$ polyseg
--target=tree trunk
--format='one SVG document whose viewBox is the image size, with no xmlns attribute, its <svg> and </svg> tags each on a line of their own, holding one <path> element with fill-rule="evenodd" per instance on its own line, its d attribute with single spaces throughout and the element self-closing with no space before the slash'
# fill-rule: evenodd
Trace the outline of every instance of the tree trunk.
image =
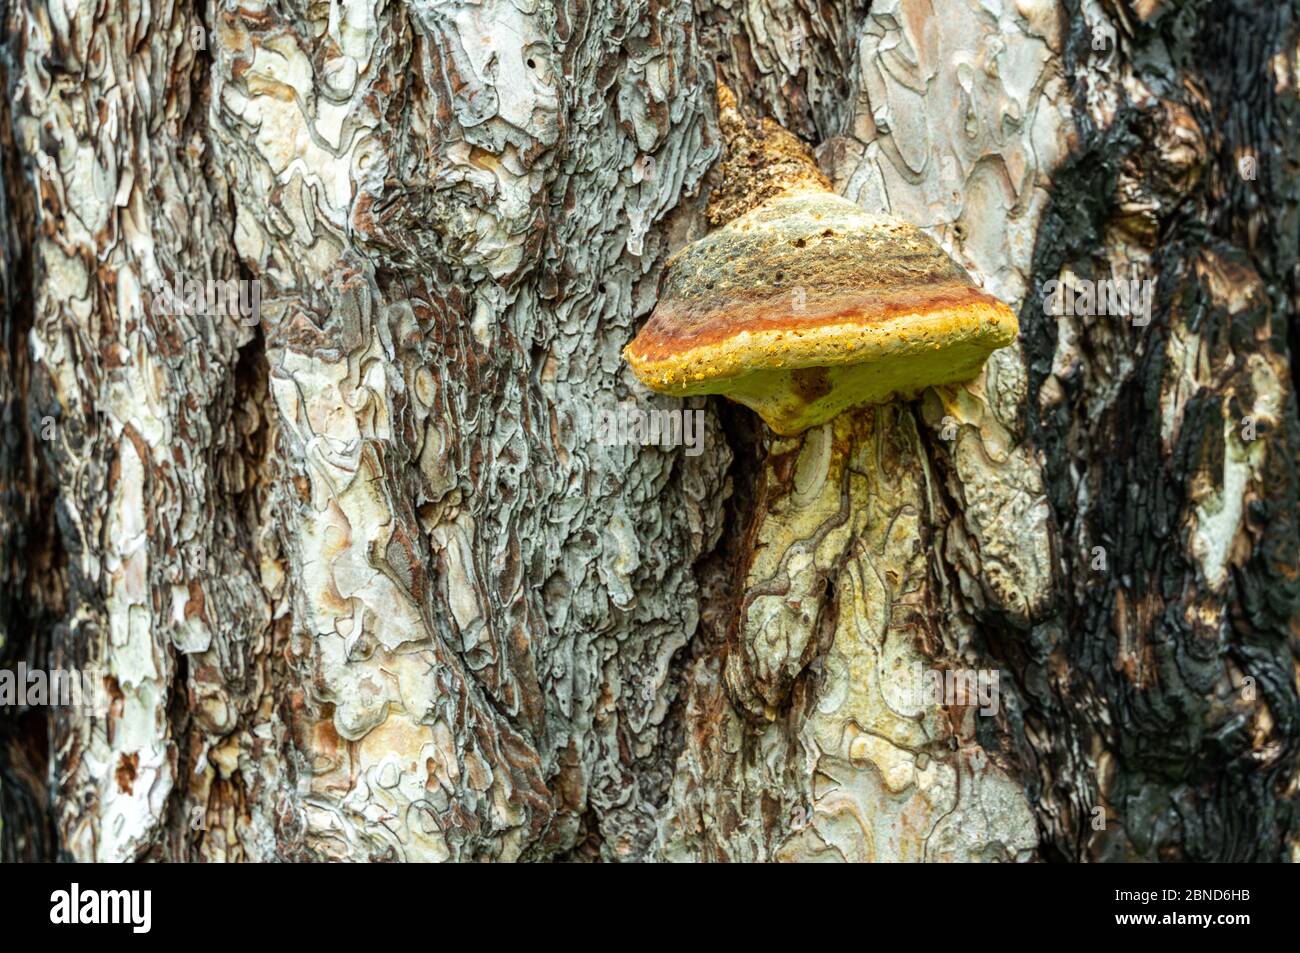
<svg viewBox="0 0 1300 953">
<path fill-rule="evenodd" d="M 337 2 L 8 0 L 5 13 L 0 488 L 0 667 L 97 672 L 108 706 L 0 706 L 0 841 L 5 859 L 1279 860 L 1300 858 L 1300 426 L 1295 395 L 1300 296 L 1300 34 L 1294 2 L 1130 0 L 772 0 L 766 3 Z M 667 257 L 705 230 L 719 150 L 714 69 L 750 108 L 799 134 L 846 198 L 918 224 L 1020 318 L 1021 336 L 969 384 L 849 412 L 796 438 L 775 438 L 747 409 L 704 398 L 700 446 L 605 445 L 595 422 L 615 407 L 677 408 L 638 385 L 619 353 L 654 307 Z M 215 280 L 261 296 L 252 312 L 183 306 L 170 291 Z M 1117 279 L 1154 282 L 1150 310 L 1108 315 L 1089 289 Z"/>
</svg>

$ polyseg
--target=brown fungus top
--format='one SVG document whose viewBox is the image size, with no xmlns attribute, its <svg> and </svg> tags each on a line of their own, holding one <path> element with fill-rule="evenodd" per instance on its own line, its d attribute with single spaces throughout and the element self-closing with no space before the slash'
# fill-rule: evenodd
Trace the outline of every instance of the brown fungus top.
<svg viewBox="0 0 1300 953">
<path fill-rule="evenodd" d="M 831 184 L 817 167 L 810 150 L 801 140 L 770 119 L 753 119 L 742 113 L 731 89 L 719 81 L 718 86 L 719 123 L 725 146 L 719 165 L 721 182 L 709 197 L 708 218 L 711 225 L 720 226 L 755 208 L 767 200 L 783 193 L 807 189 L 830 192 Z"/>
</svg>

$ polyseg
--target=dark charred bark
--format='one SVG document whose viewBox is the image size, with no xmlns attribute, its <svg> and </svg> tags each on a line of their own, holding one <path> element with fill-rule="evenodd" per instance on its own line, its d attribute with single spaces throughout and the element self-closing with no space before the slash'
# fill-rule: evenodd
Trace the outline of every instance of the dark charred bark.
<svg viewBox="0 0 1300 953">
<path fill-rule="evenodd" d="M 1295 387 L 1298 149 L 1295 80 L 1296 12 L 1291 4 L 1196 3 L 1165 10 L 1123 32 L 1112 76 L 1130 70 L 1156 99 L 1137 103 L 1121 95 L 1110 124 L 1082 123 L 1076 154 L 1055 177 L 1052 207 L 1041 226 L 1035 256 L 1036 289 L 1068 266 L 1082 277 L 1109 277 L 1111 263 L 1101 251 L 1107 231 L 1126 230 L 1152 252 L 1151 273 L 1160 276 L 1154 314 L 1149 327 L 1084 326 L 1070 374 L 1055 377 L 1052 402 L 1028 401 L 1027 429 L 1043 452 L 1049 493 L 1062 530 L 1065 589 L 1053 615 L 1025 637 L 994 642 L 994 651 L 1016 674 L 1025 704 L 1026 762 L 1038 765 L 1035 795 L 1049 857 L 1100 860 L 1281 860 L 1296 850 L 1295 786 L 1300 723 L 1295 674 L 1300 633 L 1297 425 Z M 1244 493 L 1242 528 L 1220 585 L 1212 586 L 1191 551 L 1197 500 L 1225 493 L 1225 426 L 1240 440 L 1243 418 L 1253 414 L 1267 454 Z M 1021 326 L 1032 394 L 1044 394 L 1058 349 L 1057 328 L 1027 312 Z M 1091 35 L 1076 7 L 1067 53 L 1079 116 L 1089 115 Z M 1171 364 L 1171 334 L 1199 335 L 1211 373 Z M 1198 381 L 1172 440 L 1165 426 L 1170 381 Z M 1276 401 L 1270 414 L 1248 361 L 1265 361 Z M 1091 569 L 1096 546 L 1105 548 L 1106 572 Z M 1092 811 L 1105 807 L 1106 828 L 1094 830 Z M 1107 751 L 1105 768 L 1090 752 Z"/>
</svg>

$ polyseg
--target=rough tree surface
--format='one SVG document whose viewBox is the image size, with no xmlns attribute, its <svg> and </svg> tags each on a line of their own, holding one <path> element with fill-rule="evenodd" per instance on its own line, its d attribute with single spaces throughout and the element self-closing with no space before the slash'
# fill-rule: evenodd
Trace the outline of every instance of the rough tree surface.
<svg viewBox="0 0 1300 953">
<path fill-rule="evenodd" d="M 1294 0 L 766 0 L 598 0 L 7 0 L 4 4 L 0 291 L 0 665 L 103 671 L 110 708 L 0 707 L 0 847 L 8 860 L 723 860 L 1300 860 L 1300 433 L 1292 352 L 1300 347 L 1300 22 Z M 921 227 L 1020 318 L 1021 336 L 969 384 L 851 412 L 795 438 L 773 437 L 748 410 L 705 398 L 703 449 L 602 445 L 594 431 L 601 411 L 681 407 L 639 386 L 620 354 L 655 305 L 667 257 L 704 232 L 720 149 L 715 80 L 807 142 L 838 194 Z M 1150 318 L 1048 313 L 1049 288 L 1131 277 L 1155 280 Z M 168 312 L 156 299 L 178 280 L 259 282 L 260 318 Z M 998 712 L 919 701 L 905 690 L 916 670 L 999 672 Z"/>
</svg>

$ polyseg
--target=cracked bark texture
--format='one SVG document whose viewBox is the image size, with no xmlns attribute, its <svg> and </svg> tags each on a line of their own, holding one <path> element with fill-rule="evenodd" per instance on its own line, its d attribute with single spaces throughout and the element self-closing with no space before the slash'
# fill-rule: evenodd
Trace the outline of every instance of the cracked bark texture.
<svg viewBox="0 0 1300 953">
<path fill-rule="evenodd" d="M 111 710 L 0 709 L 0 846 L 6 859 L 347 860 L 596 859 L 1295 859 L 1300 731 L 1296 372 L 1298 33 L 1294 3 L 998 0 L 608 2 L 90 2 L 9 0 L 5 8 L 0 351 L 0 663 L 106 671 Z M 666 256 L 702 233 L 718 145 L 714 68 L 746 104 L 808 141 L 838 193 L 924 227 L 986 289 L 1017 308 L 1023 333 L 970 384 L 847 414 L 796 439 L 774 439 L 745 411 L 708 399 L 703 451 L 599 445 L 594 420 L 630 397 L 642 408 L 679 406 L 640 389 L 619 354 L 654 305 Z M 1045 313 L 1045 284 L 1134 275 L 1158 279 L 1151 323 Z M 259 280 L 261 320 L 158 315 L 153 295 L 177 278 Z M 915 666 L 1000 672 L 998 714 L 920 702 L 905 691 Z"/>
</svg>

